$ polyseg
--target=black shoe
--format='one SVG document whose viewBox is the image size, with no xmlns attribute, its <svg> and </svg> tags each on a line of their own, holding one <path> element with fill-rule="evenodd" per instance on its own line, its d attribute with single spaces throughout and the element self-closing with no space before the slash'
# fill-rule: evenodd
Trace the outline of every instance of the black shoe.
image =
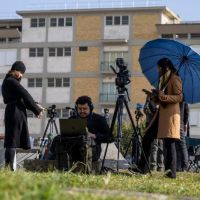
<svg viewBox="0 0 200 200">
<path fill-rule="evenodd" d="M 174 178 L 176 178 L 176 174 L 174 173 L 171 172 L 173 171 L 168 171 L 165 175 L 165 177 L 170 178 L 176 179 Z"/>
</svg>

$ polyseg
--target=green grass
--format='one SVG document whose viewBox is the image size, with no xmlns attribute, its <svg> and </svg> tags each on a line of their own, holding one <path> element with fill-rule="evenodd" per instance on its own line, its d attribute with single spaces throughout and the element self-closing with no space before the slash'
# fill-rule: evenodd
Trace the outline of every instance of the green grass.
<svg viewBox="0 0 200 200">
<path fill-rule="evenodd" d="M 46 199 L 71 199 L 69 200 L 78 199 L 86 199 L 88 200 L 93 199 L 97 200 L 100 199 L 123 200 L 134 199 L 132 195 L 125 195 L 129 192 L 135 192 L 158 193 L 166 195 L 169 195 L 169 199 L 176 199 L 179 197 L 200 197 L 200 174 L 194 173 L 178 173 L 176 180 L 164 178 L 162 173 L 155 173 L 152 177 L 149 175 L 142 176 L 131 175 L 133 176 L 111 174 L 95 176 L 93 175 L 85 175 L 69 173 L 50 172 L 46 173 L 39 173 L 19 171 L 15 172 L 11 172 L 7 170 L 0 170 L 0 199 L 7 200 L 16 200 L 21 199 L 25 200 Z M 140 199 L 146 199 L 145 197 Z"/>
</svg>

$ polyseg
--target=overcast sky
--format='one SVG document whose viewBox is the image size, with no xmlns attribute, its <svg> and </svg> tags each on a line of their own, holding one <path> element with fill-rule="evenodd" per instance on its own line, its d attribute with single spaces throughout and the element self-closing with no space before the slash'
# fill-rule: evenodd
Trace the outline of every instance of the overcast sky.
<svg viewBox="0 0 200 200">
<path fill-rule="evenodd" d="M 157 1 L 163 2 L 161 3 L 169 7 L 172 11 L 180 16 L 183 21 L 200 21 L 200 0 L 157 0 Z M 14 14 L 16 10 L 20 10 L 31 9 L 31 6 L 46 5 L 47 5 L 46 1 L 52 3 L 50 4 L 56 3 L 60 4 L 66 2 L 76 2 L 76 0 L 0 0 L 0 17 L 6 16 Z M 96 0 L 89 0 L 88 1 L 89 2 L 93 2 Z M 82 1 L 86 1 L 88 0 L 85 0 L 79 0 L 80 2 Z M 98 1 L 102 2 L 105 0 L 100 0 Z M 156 2 L 156 0 L 154 0 L 152 0 L 152 2 Z M 106 0 L 107 2 L 110 0 Z M 124 0 L 124 2 L 126 1 L 128 0 Z M 134 1 L 138 1 L 140 0 L 136 0 Z M 145 0 L 141 0 L 139 1 L 143 1 Z"/>
</svg>

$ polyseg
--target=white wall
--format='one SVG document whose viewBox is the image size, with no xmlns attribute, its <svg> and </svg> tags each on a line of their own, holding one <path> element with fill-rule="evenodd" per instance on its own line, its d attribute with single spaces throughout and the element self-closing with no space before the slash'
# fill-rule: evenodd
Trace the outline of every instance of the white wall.
<svg viewBox="0 0 200 200">
<path fill-rule="evenodd" d="M 3 102 L 3 99 L 1 89 L 2 84 L 3 80 L 4 79 L 0 79 L 0 104 L 4 103 Z"/>
<path fill-rule="evenodd" d="M 73 41 L 73 28 L 71 27 L 49 27 L 48 40 L 50 42 L 58 42 L 69 41 Z"/>
<path fill-rule="evenodd" d="M 104 39 L 129 39 L 129 25 L 122 25 L 116 26 L 117 25 L 113 26 L 105 26 L 104 29 Z"/>
<path fill-rule="evenodd" d="M 35 87 L 29 87 L 28 89 L 28 82 L 27 78 L 23 78 L 21 82 L 21 83 L 31 95 L 36 102 L 42 102 L 42 87 L 37 87 L 39 88 Z"/>
<path fill-rule="evenodd" d="M 42 119 L 34 118 L 28 118 L 28 123 L 29 133 L 32 134 L 41 134 L 42 135 L 41 127 L 42 121 Z"/>
<path fill-rule="evenodd" d="M 30 27 L 30 23 L 31 19 L 29 18 L 23 18 L 22 23 L 22 42 L 45 42 L 46 34 L 46 27 L 33 27 L 35 28 Z"/>
<path fill-rule="evenodd" d="M 22 59 L 26 67 L 26 72 L 31 73 L 39 73 L 43 72 L 43 57 L 29 57 L 29 49 L 27 48 L 25 48 L 21 50 L 21 61 Z"/>
<path fill-rule="evenodd" d="M 70 88 L 68 87 L 64 87 L 66 88 L 47 88 L 46 101 L 48 103 L 56 104 L 57 103 L 66 103 L 66 104 L 70 102 Z"/>
<path fill-rule="evenodd" d="M 190 110 L 189 117 L 190 129 L 190 133 L 191 137 L 193 137 L 200 138 L 200 108 L 191 108 Z"/>
<path fill-rule="evenodd" d="M 113 52 L 111 51 L 115 52 L 119 52 L 128 51 L 128 46 L 105 46 L 104 48 L 104 52 Z"/>
<path fill-rule="evenodd" d="M 70 72 L 71 70 L 71 56 L 67 57 L 48 57 L 48 62 L 47 60 L 48 64 L 46 65 L 48 65 L 47 70 L 49 72 Z"/>
<path fill-rule="evenodd" d="M 4 134 L 5 130 L 4 121 L 4 112 L 5 110 L 4 109 L 0 109 L 0 134 L 4 133 L 2 134 Z"/>
<path fill-rule="evenodd" d="M 191 45 L 190 47 L 195 51 L 198 53 L 200 53 L 200 45 Z"/>
<path fill-rule="evenodd" d="M 7 73 L 8 71 L 9 70 L 10 70 L 12 64 L 16 61 L 17 57 L 17 49 L 0 49 L 0 73 Z"/>
</svg>

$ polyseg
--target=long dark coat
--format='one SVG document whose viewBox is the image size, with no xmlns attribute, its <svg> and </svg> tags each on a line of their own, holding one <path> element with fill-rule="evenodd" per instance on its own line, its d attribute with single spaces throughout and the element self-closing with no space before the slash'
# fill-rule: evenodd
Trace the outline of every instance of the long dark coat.
<svg viewBox="0 0 200 200">
<path fill-rule="evenodd" d="M 30 147 L 29 131 L 28 130 L 27 118 L 26 109 L 28 109 L 32 111 L 35 115 L 38 115 L 41 111 L 41 110 L 37 105 L 31 96 L 25 88 L 21 85 L 19 80 L 16 79 L 16 78 L 9 74 L 7 74 L 3 82 L 2 87 L 2 94 L 4 102 L 6 105 L 5 113 L 4 117 L 5 125 L 5 138 L 4 147 L 7 148 L 20 148 L 29 149 Z"/>
</svg>

